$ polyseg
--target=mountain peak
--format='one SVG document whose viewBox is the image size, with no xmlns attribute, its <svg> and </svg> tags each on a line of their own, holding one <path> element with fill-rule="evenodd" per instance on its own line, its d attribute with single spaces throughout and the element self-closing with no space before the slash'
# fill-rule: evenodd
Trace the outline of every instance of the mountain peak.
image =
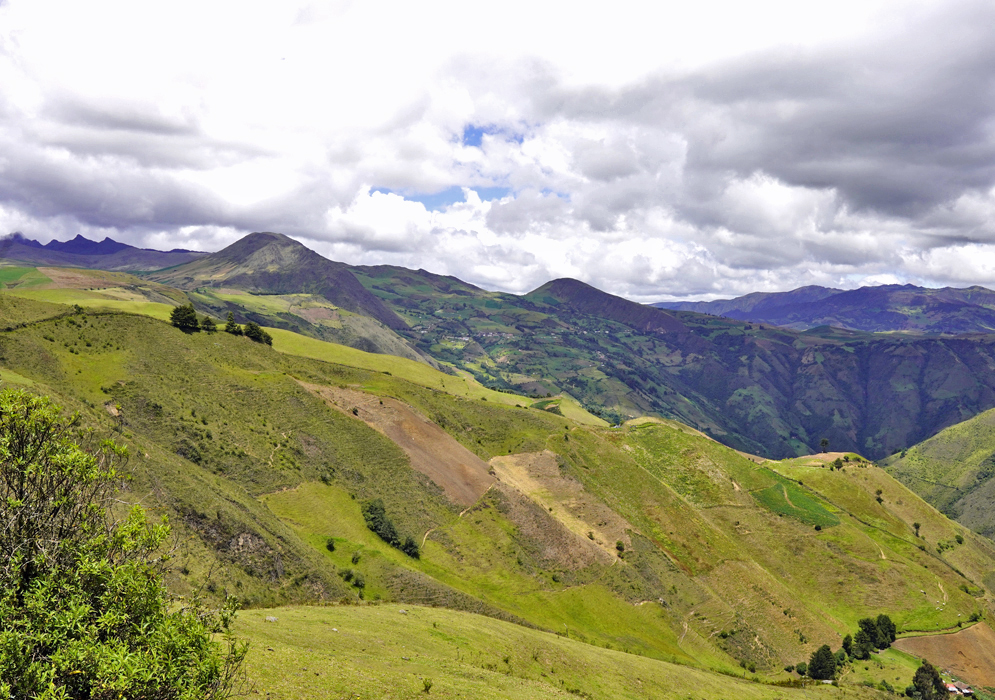
<svg viewBox="0 0 995 700">
<path fill-rule="evenodd" d="M 643 331 L 676 332 L 682 333 L 687 330 L 683 323 L 666 311 L 637 303 L 602 291 L 584 282 L 571 278 L 560 278 L 546 283 L 526 296 L 545 303 L 562 304 L 585 314 L 595 315 L 624 324 Z"/>
<path fill-rule="evenodd" d="M 408 325 L 378 298 L 364 288 L 343 263 L 328 260 L 299 242 L 283 234 L 272 232 L 255 232 L 247 235 L 218 252 L 164 272 L 155 279 L 187 289 L 217 284 L 243 289 L 250 292 L 274 294 L 312 293 L 321 295 L 335 305 L 352 312 L 370 316 L 392 329 L 405 329 Z"/>
</svg>

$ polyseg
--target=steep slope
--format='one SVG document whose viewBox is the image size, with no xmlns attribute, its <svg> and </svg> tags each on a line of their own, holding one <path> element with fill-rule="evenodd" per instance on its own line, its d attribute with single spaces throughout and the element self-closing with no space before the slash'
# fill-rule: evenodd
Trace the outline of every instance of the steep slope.
<svg viewBox="0 0 995 700">
<path fill-rule="evenodd" d="M 930 289 L 908 285 L 885 285 L 845 291 L 814 287 L 804 287 L 790 292 L 769 294 L 757 293 L 734 299 L 709 302 L 662 302 L 654 305 L 660 308 L 687 310 L 714 314 L 734 319 L 765 323 L 802 330 L 822 325 L 869 332 L 962 333 L 989 333 L 995 330 L 995 292 L 982 287 Z"/>
<path fill-rule="evenodd" d="M 115 313 L 73 313 L 40 320 L 38 308 L 12 311 L 35 320 L 0 335 L 0 380 L 8 370 L 83 413 L 87 422 L 131 446 L 135 479 L 130 497 L 171 515 L 185 537 L 171 584 L 184 591 L 199 585 L 213 564 L 216 583 L 253 604 L 344 598 L 433 604 L 558 631 L 566 624 L 572 639 L 732 673 L 751 663 L 768 679 L 784 679 L 783 664 L 803 660 L 822 642 L 837 646 L 859 617 L 886 612 L 906 631 L 946 629 L 991 606 L 991 593 L 979 583 L 995 566 L 995 547 L 936 513 L 880 470 L 856 463 L 839 472 L 806 464 L 760 465 L 679 425 L 647 422 L 615 429 L 586 426 L 544 411 L 454 395 L 387 374 L 290 356 L 228 334 L 185 334 L 158 320 Z M 421 558 L 411 558 L 374 535 L 364 521 L 363 504 L 378 499 L 399 533 L 418 539 Z M 920 522 L 929 541 L 960 542 L 936 553 L 919 547 L 912 520 Z M 420 441 L 437 429 L 448 434 L 429 449 Z M 453 459 L 434 459 L 436 448 Z"/>
<path fill-rule="evenodd" d="M 450 284 L 419 273 L 420 285 L 400 282 L 403 272 L 381 271 L 377 279 L 357 271 L 363 284 L 406 318 L 412 329 L 404 335 L 425 353 L 470 372 L 486 385 L 536 395 L 568 393 L 612 422 L 636 414 L 673 417 L 743 451 L 776 458 L 818 451 L 823 437 L 836 449 L 859 450 L 876 459 L 923 439 L 952 424 L 995 405 L 995 377 L 988 370 L 995 346 L 992 335 L 944 339 L 880 336 L 823 327 L 800 333 L 685 312 L 669 312 L 629 302 L 574 280 L 557 280 L 521 297 Z"/>
<path fill-rule="evenodd" d="M 99 243 L 80 236 L 67 242 L 53 241 L 44 245 L 15 233 L 0 240 L 0 259 L 31 266 L 41 265 L 46 266 L 75 267 L 116 271 L 149 271 L 182 264 L 203 257 L 206 253 L 185 250 L 159 251 L 148 249 L 141 249 L 106 238 Z"/>
<path fill-rule="evenodd" d="M 956 425 L 949 427 L 921 443 L 888 458 L 882 462 L 889 472 L 947 515 L 970 528 L 991 538 L 995 538 L 995 432 L 995 410 L 991 410 Z"/>
</svg>

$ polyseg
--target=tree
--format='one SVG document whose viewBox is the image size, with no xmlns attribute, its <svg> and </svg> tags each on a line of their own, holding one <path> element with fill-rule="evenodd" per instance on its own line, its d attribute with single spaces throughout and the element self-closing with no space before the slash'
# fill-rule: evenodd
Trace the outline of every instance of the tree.
<svg viewBox="0 0 995 700">
<path fill-rule="evenodd" d="M 877 633 L 876 646 L 880 649 L 885 649 L 889 647 L 891 643 L 895 641 L 897 637 L 897 628 L 895 624 L 888 615 L 882 614 L 877 617 L 876 622 Z"/>
<path fill-rule="evenodd" d="M 245 325 L 244 332 L 245 336 L 256 342 L 268 345 L 272 345 L 272 337 L 256 323 L 250 321 Z"/>
<path fill-rule="evenodd" d="M 864 660 L 869 658 L 874 646 L 875 637 L 872 637 L 870 633 L 861 627 L 857 632 L 853 640 L 853 656 L 855 659 Z"/>
<path fill-rule="evenodd" d="M 913 527 L 915 532 L 915 536 L 918 538 L 920 536 L 919 532 L 922 525 L 918 522 L 914 522 Z"/>
<path fill-rule="evenodd" d="M 233 312 L 229 311 L 227 315 L 227 321 L 224 331 L 233 335 L 239 336 L 243 334 L 242 328 L 235 321 Z"/>
<path fill-rule="evenodd" d="M 212 333 L 216 332 L 217 328 L 216 322 L 209 316 L 202 317 L 200 322 L 200 326 L 202 330 L 208 333 Z"/>
<path fill-rule="evenodd" d="M 795 670 L 799 675 L 804 676 L 807 674 L 808 668 L 807 663 L 801 662 L 796 665 Z"/>
<path fill-rule="evenodd" d="M 842 642 L 842 649 L 847 655 L 851 657 L 854 655 L 853 650 L 853 639 L 851 635 L 847 634 L 844 638 Z"/>
<path fill-rule="evenodd" d="M 836 660 L 835 656 L 828 645 L 823 645 L 813 653 L 808 663 L 808 675 L 812 678 L 818 680 L 830 680 L 835 677 L 836 667 Z"/>
<path fill-rule="evenodd" d="M 922 700 L 935 700 L 939 698 L 944 698 L 948 696 L 945 685 L 942 680 L 938 671 L 929 662 L 924 662 L 916 671 L 913 678 L 913 686 Z"/>
<path fill-rule="evenodd" d="M 829 442 L 828 438 L 823 437 L 820 441 L 820 447 L 823 453 L 827 452 L 828 450 Z"/>
<path fill-rule="evenodd" d="M 185 332 L 194 332 L 199 330 L 199 324 L 195 310 L 191 304 L 175 307 L 171 312 L 170 318 L 172 325 Z"/>
<path fill-rule="evenodd" d="M 81 700 L 127 697 L 132 700 L 183 700 L 228 698 L 239 679 L 246 650 L 229 631 L 236 607 L 231 601 L 220 611 L 209 612 L 196 604 L 180 606 L 167 594 L 162 579 L 166 558 L 158 554 L 169 531 L 166 521 L 149 525 L 142 510 L 136 506 L 123 521 L 112 521 L 107 514 L 126 452 L 109 441 L 97 442 L 91 433 L 81 430 L 78 416 L 67 417 L 48 399 L 9 389 L 0 395 L 0 575 L 0 697 Z M 221 632 L 223 643 L 212 639 Z"/>
</svg>

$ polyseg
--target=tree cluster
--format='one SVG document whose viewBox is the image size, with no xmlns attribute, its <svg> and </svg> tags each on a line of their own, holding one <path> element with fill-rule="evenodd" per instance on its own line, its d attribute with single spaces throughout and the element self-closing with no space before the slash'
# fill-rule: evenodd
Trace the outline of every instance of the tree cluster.
<svg viewBox="0 0 995 700">
<path fill-rule="evenodd" d="M 170 318 L 172 325 L 187 333 L 193 333 L 201 330 L 208 333 L 212 333 L 216 331 L 216 324 L 214 320 L 208 316 L 198 319 L 196 312 L 192 304 L 185 305 L 176 307 L 171 311 Z"/>
<path fill-rule="evenodd" d="M 868 659 L 875 648 L 886 649 L 896 639 L 897 627 L 888 615 L 881 614 L 876 619 L 865 618 L 858 621 L 858 630 L 854 636 L 846 635 L 843 640 L 841 649 L 834 653 L 828 645 L 824 645 L 814 652 L 807 663 L 801 662 L 794 668 L 799 675 L 805 675 L 818 680 L 830 680 L 834 678 L 838 670 L 853 659 L 860 660 Z"/>
<path fill-rule="evenodd" d="M 257 324 L 251 321 L 245 324 L 244 328 L 238 324 L 235 320 L 233 312 L 228 312 L 226 325 L 224 331 L 233 335 L 239 336 L 243 335 L 256 342 L 272 346 L 272 337 L 263 329 Z"/>
<path fill-rule="evenodd" d="M 402 540 L 393 523 L 387 515 L 382 499 L 378 498 L 364 503 L 362 507 L 362 513 L 368 528 L 376 534 L 385 542 L 401 551 L 410 557 L 417 559 L 421 557 L 419 546 L 412 536 L 407 536 Z"/>
<path fill-rule="evenodd" d="M 246 650 L 229 631 L 236 607 L 231 601 L 221 611 L 207 611 L 197 604 L 177 606 L 162 584 L 166 558 L 159 553 L 170 529 L 165 521 L 150 525 L 138 506 L 123 521 L 112 521 L 107 512 L 126 452 L 109 441 L 96 442 L 91 434 L 80 429 L 78 416 L 67 418 L 47 399 L 11 390 L 0 392 L 0 657 L 0 698 L 55 700 L 100 700 L 125 697 L 134 700 L 183 700 L 228 698 L 238 681 Z"/>
</svg>

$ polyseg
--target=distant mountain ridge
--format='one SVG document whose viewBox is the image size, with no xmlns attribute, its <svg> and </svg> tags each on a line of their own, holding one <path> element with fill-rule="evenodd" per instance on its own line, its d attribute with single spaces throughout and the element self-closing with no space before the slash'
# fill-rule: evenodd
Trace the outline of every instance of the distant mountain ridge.
<svg viewBox="0 0 995 700">
<path fill-rule="evenodd" d="M 206 255 L 206 253 L 181 249 L 166 251 L 139 248 L 105 237 L 101 242 L 93 241 L 80 235 L 68 241 L 53 240 L 45 245 L 16 232 L 0 240 L 0 259 L 30 265 L 70 267 L 116 271 L 150 271 L 185 263 Z"/>
<path fill-rule="evenodd" d="M 711 314 L 737 320 L 764 323 L 800 330 L 805 330 L 823 325 L 866 332 L 888 332 L 899 331 L 923 333 L 960 334 L 995 332 L 995 292 L 980 286 L 964 288 L 925 288 L 912 285 L 882 285 L 849 290 L 810 286 L 779 293 L 754 293 L 733 299 L 707 302 L 659 302 L 652 305 L 658 308 Z"/>
</svg>

